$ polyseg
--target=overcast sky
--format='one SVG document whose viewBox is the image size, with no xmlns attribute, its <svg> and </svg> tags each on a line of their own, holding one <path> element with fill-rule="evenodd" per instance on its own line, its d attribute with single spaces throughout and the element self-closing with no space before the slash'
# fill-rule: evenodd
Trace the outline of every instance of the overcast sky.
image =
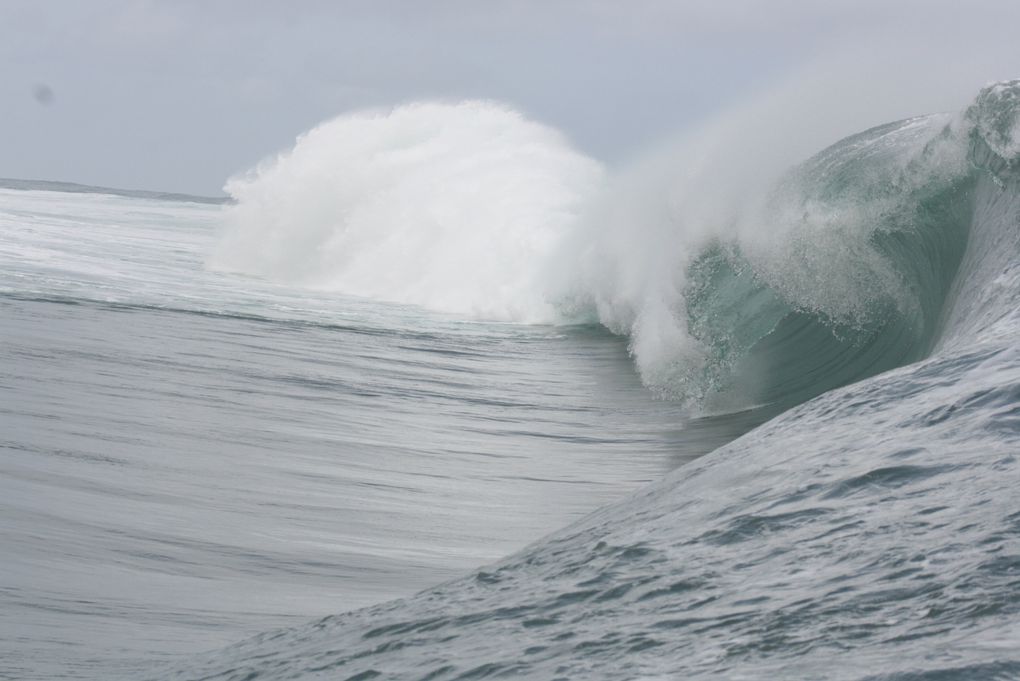
<svg viewBox="0 0 1020 681">
<path fill-rule="evenodd" d="M 633 1 L 419 1 L 91 0 L 0 0 L 0 177 L 61 180 L 120 187 L 218 194 L 227 178 L 291 143 L 301 131 L 345 111 L 424 98 L 491 98 L 509 102 L 533 118 L 563 130 L 579 149 L 610 164 L 620 163 L 672 132 L 691 128 L 837 54 L 856 55 L 865 76 L 855 81 L 861 102 L 885 98 L 892 88 L 909 94 L 888 111 L 905 115 L 943 108 L 991 80 L 1020 77 L 1020 3 L 1016 0 L 896 0 Z M 872 92 L 865 86 L 872 80 L 886 84 Z"/>
</svg>

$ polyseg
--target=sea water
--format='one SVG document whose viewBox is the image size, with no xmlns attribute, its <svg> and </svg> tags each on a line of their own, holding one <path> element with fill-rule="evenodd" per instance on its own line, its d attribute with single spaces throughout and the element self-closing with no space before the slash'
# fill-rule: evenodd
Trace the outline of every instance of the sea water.
<svg viewBox="0 0 1020 681">
<path fill-rule="evenodd" d="M 739 203 L 672 178 L 650 191 L 660 161 L 622 177 L 573 151 L 561 135 L 493 103 L 424 104 L 337 118 L 228 186 L 234 201 L 220 204 L 170 197 L 69 193 L 38 185 L 2 190 L 2 475 L 3 673 L 16 678 L 669 678 L 982 679 L 1020 676 L 1020 460 L 1020 208 L 1018 82 L 986 87 L 963 112 L 900 121 L 847 138 L 768 180 Z"/>
</svg>

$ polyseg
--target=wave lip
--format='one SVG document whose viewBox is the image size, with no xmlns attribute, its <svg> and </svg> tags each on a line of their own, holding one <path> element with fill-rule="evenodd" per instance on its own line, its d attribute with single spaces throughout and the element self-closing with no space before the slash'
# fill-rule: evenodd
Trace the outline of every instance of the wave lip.
<svg viewBox="0 0 1020 681">
<path fill-rule="evenodd" d="M 967 120 L 973 125 L 975 134 L 987 144 L 991 151 L 1011 167 L 1015 167 L 1020 157 L 1020 79 L 995 83 L 984 88 L 966 113 Z"/>
</svg>

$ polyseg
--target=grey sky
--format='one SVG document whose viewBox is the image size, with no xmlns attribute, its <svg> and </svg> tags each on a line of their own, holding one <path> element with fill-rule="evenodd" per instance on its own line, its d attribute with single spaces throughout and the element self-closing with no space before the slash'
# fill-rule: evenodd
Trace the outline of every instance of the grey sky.
<svg viewBox="0 0 1020 681">
<path fill-rule="evenodd" d="M 942 108 L 990 80 L 1020 76 L 1020 51 L 1014 36 L 1020 21 L 1020 1 L 875 1 L 607 2 L 453 2 L 365 2 L 214 0 L 1 0 L 0 5 L 0 175 L 216 195 L 226 178 L 290 143 L 299 132 L 347 110 L 423 98 L 485 97 L 509 102 L 536 119 L 565 131 L 580 149 L 611 164 L 622 161 L 667 134 L 698 123 L 836 53 L 860 55 L 864 76 L 853 87 L 876 80 L 904 94 L 903 115 Z M 861 101 L 879 96 L 862 90 Z"/>
</svg>

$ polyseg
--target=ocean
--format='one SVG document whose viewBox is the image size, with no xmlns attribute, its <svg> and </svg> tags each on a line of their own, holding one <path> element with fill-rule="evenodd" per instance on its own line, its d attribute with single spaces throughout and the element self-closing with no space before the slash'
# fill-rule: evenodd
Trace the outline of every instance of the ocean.
<svg viewBox="0 0 1020 681">
<path fill-rule="evenodd" d="M 913 679 L 1020 679 L 1020 259 L 1020 80 L 986 86 L 963 111 L 895 121 L 846 138 L 753 185 L 723 179 L 710 162 L 695 182 L 664 173 L 662 157 L 620 174 L 573 150 L 563 135 L 495 102 L 423 103 L 339 117 L 301 136 L 294 147 L 228 182 L 226 199 L 0 179 L 0 677 L 14 679 Z"/>
</svg>

